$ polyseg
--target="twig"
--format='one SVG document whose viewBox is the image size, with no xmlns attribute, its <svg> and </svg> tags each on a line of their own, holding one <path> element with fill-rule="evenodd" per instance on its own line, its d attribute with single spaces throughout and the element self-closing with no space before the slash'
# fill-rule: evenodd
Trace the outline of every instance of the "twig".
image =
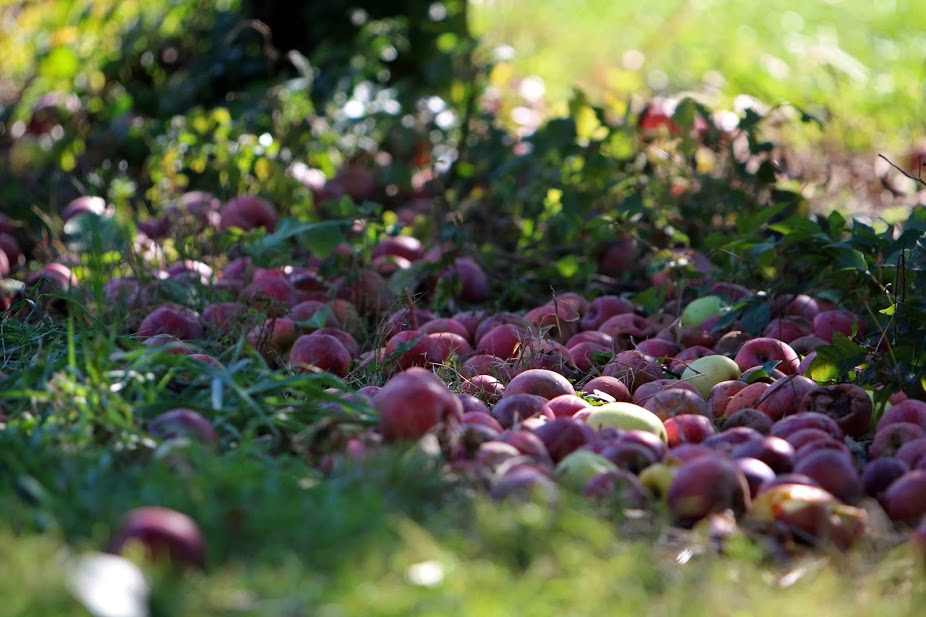
<svg viewBox="0 0 926 617">
<path fill-rule="evenodd" d="M 926 181 L 921 177 L 916 177 L 912 176 L 895 164 L 889 159 L 882 154 L 877 155 L 884 160 L 890 165 L 904 176 L 909 179 L 914 181 L 923 186 L 926 186 Z"/>
</svg>

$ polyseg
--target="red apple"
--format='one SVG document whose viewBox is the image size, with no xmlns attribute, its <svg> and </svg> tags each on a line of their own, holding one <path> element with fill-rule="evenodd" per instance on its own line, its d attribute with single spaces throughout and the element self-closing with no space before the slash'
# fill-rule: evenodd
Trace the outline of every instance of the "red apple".
<svg viewBox="0 0 926 617">
<path fill-rule="evenodd" d="M 817 451 L 796 461 L 793 471 L 810 477 L 816 481 L 826 490 L 845 503 L 852 503 L 858 500 L 862 494 L 862 485 L 857 471 L 850 458 L 838 451 L 825 449 Z"/>
<path fill-rule="evenodd" d="M 890 487 L 893 482 L 910 470 L 909 465 L 900 459 L 892 457 L 882 457 L 866 464 L 863 470 L 861 479 L 862 487 L 866 495 L 880 500 L 884 492 Z"/>
<path fill-rule="evenodd" d="M 883 493 L 880 501 L 889 518 L 894 521 L 905 522 L 909 524 L 919 524 L 926 513 L 926 470 L 912 470 L 905 473 L 894 481 Z"/>
<path fill-rule="evenodd" d="M 544 369 L 529 369 L 521 372 L 511 379 L 505 390 L 502 398 L 521 393 L 536 394 L 549 400 L 562 395 L 575 395 L 575 390 L 572 384 L 562 375 L 553 371 Z"/>
<path fill-rule="evenodd" d="M 657 359 L 634 350 L 618 352 L 602 370 L 603 375 L 619 378 L 627 387 L 631 393 L 640 385 L 663 377 L 662 368 Z"/>
<path fill-rule="evenodd" d="M 732 461 L 713 455 L 700 457 L 683 464 L 676 473 L 669 487 L 667 498 L 669 510 L 675 523 L 684 527 L 689 527 L 710 514 L 732 509 L 735 515 L 741 515 L 749 508 L 750 494 L 748 483 L 744 475 Z"/>
<path fill-rule="evenodd" d="M 181 340 L 196 340 L 204 338 L 205 332 L 198 314 L 184 308 L 168 306 L 162 306 L 157 308 L 145 317 L 138 329 L 139 337 L 150 338 L 160 334 L 169 334 Z"/>
<path fill-rule="evenodd" d="M 720 427 L 723 432 L 735 427 L 749 427 L 765 435 L 770 433 L 774 422 L 767 415 L 756 409 L 750 408 L 743 408 L 722 420 Z"/>
<path fill-rule="evenodd" d="M 453 392 L 433 373 L 421 367 L 412 367 L 390 378 L 383 388 L 373 399 L 373 406 L 380 414 L 380 427 L 385 441 L 416 440 L 438 426 L 452 427 L 459 424 L 462 413 L 462 404 Z"/>
<path fill-rule="evenodd" d="M 532 416 L 541 416 L 550 420 L 556 418 L 549 406 L 548 399 L 541 396 L 524 393 L 520 393 L 501 399 L 491 410 L 491 414 L 505 428 L 509 428 Z"/>
<path fill-rule="evenodd" d="M 277 212 L 275 206 L 262 198 L 252 195 L 242 195 L 228 201 L 221 209 L 220 230 L 225 230 L 236 227 L 246 231 L 261 227 L 265 228 L 269 232 L 274 232 L 277 222 Z"/>
<path fill-rule="evenodd" d="M 206 560 L 204 539 L 198 525 L 188 516 L 178 511 L 161 507 L 147 506 L 134 509 L 126 514 L 109 542 L 108 551 L 115 554 L 123 554 L 137 546 L 143 550 L 143 556 L 150 561 L 157 562 L 169 561 L 172 565 L 204 570 Z"/>
<path fill-rule="evenodd" d="M 289 363 L 293 370 L 301 372 L 314 370 L 327 371 L 342 378 L 346 375 L 352 361 L 351 354 L 337 338 L 328 334 L 321 334 L 316 332 L 298 337 L 293 344 L 289 354 Z"/>
<path fill-rule="evenodd" d="M 681 414 L 669 418 L 664 421 L 668 439 L 667 445 L 671 448 L 684 443 L 692 443 L 697 444 L 701 443 L 709 436 L 716 433 L 716 429 L 710 419 L 703 415 L 687 414 Z"/>
<path fill-rule="evenodd" d="M 218 437 L 211 423 L 199 413 L 193 410 L 184 408 L 178 408 L 160 414 L 148 424 L 148 432 L 157 439 L 165 440 L 180 437 L 189 437 L 207 443 L 218 443 Z"/>
<path fill-rule="evenodd" d="M 796 374 L 800 361 L 797 355 L 791 347 L 785 343 L 776 339 L 767 337 L 761 337 L 745 342 L 735 356 L 734 360 L 742 372 L 753 367 L 762 366 L 771 361 L 778 362 L 776 368 L 787 375 Z"/>
<path fill-rule="evenodd" d="M 629 390 L 625 384 L 615 377 L 605 376 L 599 376 L 587 381 L 581 389 L 590 396 L 596 396 L 596 392 L 603 394 L 616 402 L 631 402 L 631 395 Z"/>
<path fill-rule="evenodd" d="M 796 431 L 808 428 L 815 428 L 820 429 L 828 433 L 834 438 L 841 441 L 844 437 L 843 431 L 833 419 L 823 414 L 816 412 L 800 412 L 785 417 L 775 422 L 772 428 L 771 434 L 779 437 L 788 438 L 788 436 Z"/>
<path fill-rule="evenodd" d="M 853 313 L 841 309 L 823 310 L 813 317 L 811 333 L 828 342 L 832 342 L 834 333 L 838 332 L 848 337 L 853 338 L 853 329 L 858 337 L 865 335 L 865 328 L 859 317 Z"/>
<path fill-rule="evenodd" d="M 610 295 L 606 295 L 596 298 L 590 302 L 587 310 L 580 320 L 580 327 L 584 330 L 598 330 L 603 323 L 615 315 L 632 313 L 634 309 L 633 304 L 628 300 L 618 296 Z"/>
</svg>

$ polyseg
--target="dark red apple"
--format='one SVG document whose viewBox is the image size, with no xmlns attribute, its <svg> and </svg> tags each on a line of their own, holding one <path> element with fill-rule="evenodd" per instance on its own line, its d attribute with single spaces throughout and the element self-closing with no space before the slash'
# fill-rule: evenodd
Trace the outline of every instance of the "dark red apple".
<svg viewBox="0 0 926 617">
<path fill-rule="evenodd" d="M 761 366 L 773 361 L 778 362 L 776 368 L 787 375 L 796 374 L 800 361 L 796 353 L 788 344 L 776 339 L 767 337 L 759 337 L 746 342 L 741 346 L 734 359 L 742 372 L 754 367 Z"/>
<path fill-rule="evenodd" d="M 145 559 L 158 563 L 167 561 L 176 566 L 193 568 L 203 570 L 206 564 L 205 541 L 199 528 L 189 516 L 178 511 L 162 507 L 146 506 L 134 509 L 124 516 L 108 545 L 109 552 L 116 554 L 124 554 L 133 550 L 134 545 L 140 547 Z"/>
<path fill-rule="evenodd" d="M 380 414 L 380 427 L 385 441 L 417 440 L 433 429 L 442 425 L 449 428 L 459 424 L 462 413 L 462 404 L 453 392 L 433 373 L 421 367 L 413 367 L 390 378 L 383 388 L 373 399 L 373 406 Z"/>
<path fill-rule="evenodd" d="M 271 233 L 275 230 L 277 222 L 277 212 L 275 206 L 262 198 L 252 195 L 241 195 L 230 200 L 223 206 L 220 212 L 220 230 L 225 230 L 236 227 L 246 231 L 262 227 Z"/>
<path fill-rule="evenodd" d="M 750 501 L 750 492 L 748 483 L 742 471 L 732 462 L 714 454 L 693 459 L 684 464 L 677 470 L 669 488 L 667 499 L 668 508 L 675 523 L 680 526 L 689 527 L 710 514 L 732 509 L 735 515 L 741 515 L 748 509 Z"/>
</svg>

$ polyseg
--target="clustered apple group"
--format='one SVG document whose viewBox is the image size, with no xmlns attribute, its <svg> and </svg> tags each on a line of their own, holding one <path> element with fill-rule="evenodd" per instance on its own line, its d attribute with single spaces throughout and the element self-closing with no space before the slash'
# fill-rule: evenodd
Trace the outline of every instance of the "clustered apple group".
<svg viewBox="0 0 926 617">
<path fill-rule="evenodd" d="M 437 436 L 448 473 L 484 488 L 493 499 L 558 499 L 565 490 L 614 507 L 664 512 L 673 525 L 691 527 L 728 515 L 793 545 L 834 547 L 843 551 L 865 540 L 870 507 L 878 506 L 899 528 L 926 534 L 926 403 L 897 395 L 877 418 L 870 391 L 856 383 L 817 383 L 807 375 L 817 348 L 831 343 L 836 333 L 858 339 L 866 335 L 866 321 L 849 309 L 804 294 L 769 299 L 772 318 L 759 337 L 742 332 L 738 321 L 718 327 L 733 303 L 756 292 L 727 282 L 711 282 L 711 261 L 696 251 L 677 251 L 703 274 L 700 298 L 676 298 L 669 268 L 653 270 L 650 284 L 665 291 L 665 308 L 649 315 L 624 295 L 565 292 L 522 312 L 488 311 L 478 307 L 491 297 L 490 277 L 474 255 L 447 254 L 445 247 L 431 248 L 409 234 L 381 237 L 359 266 L 326 277 L 315 257 L 284 267 L 262 268 L 247 257 L 161 264 L 155 279 L 204 287 L 220 299 L 199 310 L 162 301 L 151 285 L 130 277 L 112 278 L 102 290 L 108 304 L 136 317 L 131 334 L 143 345 L 159 346 L 222 369 L 219 359 L 202 352 L 206 341 L 243 339 L 277 371 L 331 373 L 357 386 L 345 398 L 378 411 L 379 426 L 353 435 L 339 451 L 320 458 L 325 470 L 342 461 L 361 461 L 375 448 Z M 187 193 L 160 218 L 142 222 L 138 245 L 150 249 L 182 227 L 273 231 L 278 223 L 277 207 L 256 195 L 241 195 L 224 203 L 208 193 Z M 191 519 L 169 509 L 145 507 L 129 514 L 112 540 L 111 551 L 140 542 L 149 552 L 203 568 L 203 540 Z M 417 291 L 452 280 L 456 309 L 441 315 L 400 297 L 390 283 L 396 273 L 424 264 L 443 264 Z M 221 447 L 221 438 L 207 418 L 193 409 L 176 409 L 149 420 L 143 429 L 156 440 L 193 439 Z M 38 288 L 70 292 L 81 288 L 66 262 L 49 264 L 25 279 L 24 295 Z M 0 218 L 0 275 L 25 267 L 13 222 Z M 639 248 L 629 235 L 599 253 L 603 271 L 640 259 Z M 84 216 L 111 217 L 111 208 L 98 197 L 72 201 L 61 215 L 66 222 Z M 330 191 L 370 190 L 355 177 L 334 179 Z M 338 246 L 331 259 L 357 257 L 356 247 Z M 4 296 L 6 310 L 17 298 Z"/>
</svg>

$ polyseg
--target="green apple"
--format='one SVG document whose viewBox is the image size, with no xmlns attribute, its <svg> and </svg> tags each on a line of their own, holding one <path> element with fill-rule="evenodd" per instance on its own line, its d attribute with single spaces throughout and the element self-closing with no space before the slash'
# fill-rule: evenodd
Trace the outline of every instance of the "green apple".
<svg viewBox="0 0 926 617">
<path fill-rule="evenodd" d="M 555 472 L 558 482 L 566 489 L 581 493 L 590 480 L 601 473 L 618 470 L 616 465 L 602 456 L 590 450 L 576 450 L 565 457 L 556 465 Z"/>
<path fill-rule="evenodd" d="M 663 441 L 667 441 L 667 435 L 665 427 L 661 419 L 649 410 L 630 402 L 611 402 L 594 408 L 585 419 L 586 424 L 597 430 L 606 427 L 612 427 L 624 430 L 642 430 L 650 432 L 660 437 Z"/>
<path fill-rule="evenodd" d="M 639 478 L 644 487 L 648 489 L 653 494 L 663 499 L 667 496 L 669 488 L 674 478 L 677 467 L 668 465 L 664 463 L 656 463 L 647 467 L 640 472 Z"/>
<path fill-rule="evenodd" d="M 698 358 L 689 363 L 682 374 L 681 379 L 690 383 L 696 387 L 702 396 L 706 400 L 713 386 L 723 381 L 738 379 L 741 375 L 741 370 L 734 360 L 722 355 L 711 355 Z"/>
<path fill-rule="evenodd" d="M 708 295 L 693 300 L 686 305 L 681 314 L 681 322 L 683 326 L 700 326 L 707 320 L 711 318 L 722 314 L 729 310 L 729 306 L 721 297 L 714 295 Z"/>
</svg>

